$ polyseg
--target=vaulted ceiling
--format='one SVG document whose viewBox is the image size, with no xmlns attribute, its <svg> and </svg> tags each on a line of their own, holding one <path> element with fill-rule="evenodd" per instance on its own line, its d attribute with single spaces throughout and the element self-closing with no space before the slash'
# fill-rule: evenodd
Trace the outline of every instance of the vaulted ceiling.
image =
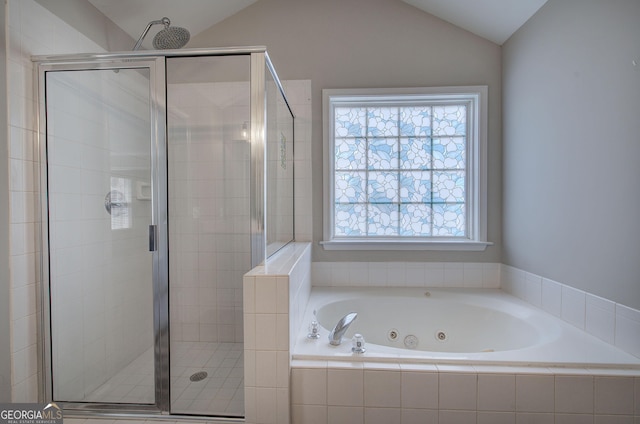
<svg viewBox="0 0 640 424">
<path fill-rule="evenodd" d="M 137 40 L 147 24 L 152 21 L 160 19 L 165 16 L 170 17 L 173 25 L 188 28 L 192 37 L 259 0 L 88 0 L 99 10 L 132 37 Z M 402 0 L 407 3 L 497 44 L 501 45 L 541 7 L 548 0 Z M 162 28 L 156 28 L 149 32 L 146 43 L 150 44 L 153 34 Z"/>
</svg>

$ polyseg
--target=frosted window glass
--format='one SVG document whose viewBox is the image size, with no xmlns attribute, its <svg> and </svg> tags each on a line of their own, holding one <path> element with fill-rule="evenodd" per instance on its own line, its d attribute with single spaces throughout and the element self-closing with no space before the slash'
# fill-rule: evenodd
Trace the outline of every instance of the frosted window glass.
<svg viewBox="0 0 640 424">
<path fill-rule="evenodd" d="M 424 102 L 394 106 L 365 103 L 349 106 L 337 106 L 333 108 L 334 144 L 333 170 L 334 182 L 333 229 L 335 237 L 460 237 L 467 237 L 467 183 L 467 104 L 439 104 Z"/>
</svg>

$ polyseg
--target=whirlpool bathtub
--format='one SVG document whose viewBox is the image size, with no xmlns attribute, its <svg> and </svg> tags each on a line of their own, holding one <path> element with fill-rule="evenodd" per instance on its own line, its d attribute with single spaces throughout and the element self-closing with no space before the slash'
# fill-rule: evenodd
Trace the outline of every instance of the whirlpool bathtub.
<svg viewBox="0 0 640 424">
<path fill-rule="evenodd" d="M 405 362 L 537 366 L 572 366 L 606 368 L 625 368 L 640 369 L 640 359 L 594 337 L 500 290 L 480 289 L 425 289 L 415 288 L 369 289 L 313 288 L 293 354 L 293 359 Z M 339 346 L 328 345 L 328 334 L 341 317 L 350 312 L 355 312 L 359 315 L 349 328 Z M 353 353 L 351 339 L 356 332 L 364 336 L 366 352 L 361 354 Z M 308 324 L 315 320 L 319 323 L 319 339 L 307 338 Z"/>
</svg>

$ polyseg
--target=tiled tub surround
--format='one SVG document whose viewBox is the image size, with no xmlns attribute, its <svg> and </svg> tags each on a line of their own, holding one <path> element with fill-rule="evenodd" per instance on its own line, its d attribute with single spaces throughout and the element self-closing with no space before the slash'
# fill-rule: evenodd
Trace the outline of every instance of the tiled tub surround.
<svg viewBox="0 0 640 424">
<path fill-rule="evenodd" d="M 342 423 L 393 424 L 488 424 L 527 423 L 553 424 L 586 423 L 638 423 L 640 419 L 640 374 L 628 371 L 534 368 L 530 367 L 516 368 L 461 365 L 457 366 L 447 365 L 328 361 L 292 361 L 291 380 L 292 424 Z"/>
<path fill-rule="evenodd" d="M 498 288 L 523 300 L 586 332 L 635 356 L 640 358 L 640 311 L 625 306 L 540 276 L 512 267 L 497 263 L 397 262 L 313 262 L 312 267 L 312 279 L 314 287 L 403 287 L 487 288 L 492 289 Z"/>
<path fill-rule="evenodd" d="M 561 319 L 582 330 L 635 356 L 640 358 L 640 311 L 628 307 L 560 283 L 510 266 L 502 265 L 501 274 L 501 289 Z"/>
<path fill-rule="evenodd" d="M 576 328 L 515 297 L 496 289 L 382 288 L 334 288 L 314 287 L 311 292 L 302 327 L 296 337 L 293 359 L 306 359 L 435 364 L 598 368 L 632 369 L 640 376 L 640 359 Z M 350 312 L 355 312 L 359 315 L 344 335 L 342 345 L 330 346 L 327 340 L 329 333 L 338 320 Z M 366 341 L 366 352 L 362 355 L 352 355 L 350 338 L 356 333 L 361 333 Z M 319 339 L 308 339 L 306 325 L 314 320 L 319 322 Z M 416 348 L 405 348 L 405 338 L 411 336 Z M 440 339 L 438 334 L 444 334 L 445 340 Z M 390 333 L 393 329 L 395 340 Z"/>
<path fill-rule="evenodd" d="M 352 361 L 329 357 L 318 360 L 293 360 L 291 364 L 291 423 L 456 423 L 640 423 L 640 369 L 624 368 L 553 367 L 407 363 L 377 359 L 368 359 L 366 353 Z M 554 315 L 581 328 L 606 341 L 613 339 L 615 346 L 640 358 L 636 348 L 640 327 L 639 312 L 620 305 L 613 305 L 613 325 L 606 326 L 607 332 L 593 330 L 612 320 L 611 307 L 606 301 L 557 283 L 498 264 L 396 263 L 312 263 L 313 286 L 335 287 L 356 286 L 473 287 L 496 288 L 504 286 L 505 291 L 514 291 L 534 305 L 556 309 Z M 540 297 L 536 296 L 540 278 Z"/>
<path fill-rule="evenodd" d="M 501 265 L 497 263 L 429 262 L 313 262 L 312 267 L 312 279 L 314 287 L 359 287 L 363 286 L 372 287 L 456 287 L 479 288 L 500 288 L 500 277 Z"/>
</svg>

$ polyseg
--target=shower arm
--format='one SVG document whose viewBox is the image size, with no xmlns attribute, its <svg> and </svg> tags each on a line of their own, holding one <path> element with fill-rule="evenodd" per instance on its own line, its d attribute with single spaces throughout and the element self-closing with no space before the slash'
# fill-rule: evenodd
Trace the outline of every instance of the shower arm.
<svg viewBox="0 0 640 424">
<path fill-rule="evenodd" d="M 170 22 L 169 18 L 165 17 L 160 20 L 156 20 L 149 22 L 149 23 L 140 36 L 135 45 L 133 48 L 133 51 L 137 51 L 141 45 L 144 39 L 151 27 L 152 26 L 156 24 L 164 24 L 165 28 L 169 26 Z"/>
</svg>

